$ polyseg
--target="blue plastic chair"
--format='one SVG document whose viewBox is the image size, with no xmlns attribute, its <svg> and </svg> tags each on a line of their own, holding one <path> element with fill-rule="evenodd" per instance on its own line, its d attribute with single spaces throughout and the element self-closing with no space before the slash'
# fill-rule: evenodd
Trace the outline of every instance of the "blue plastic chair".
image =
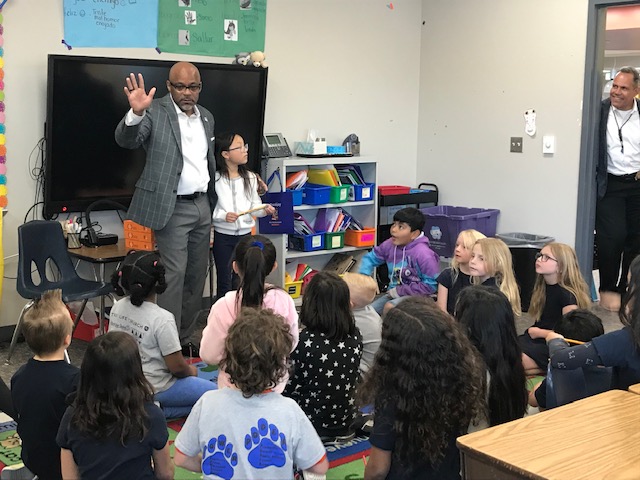
<svg viewBox="0 0 640 480">
<path fill-rule="evenodd" d="M 547 408 L 552 408 L 570 403 L 574 401 L 604 392 L 612 389 L 613 367 L 587 367 L 570 370 L 553 368 L 550 361 L 549 363 L 546 380 L 546 392 Z"/>
<path fill-rule="evenodd" d="M 34 220 L 18 227 L 18 237 L 19 257 L 17 277 L 17 292 L 24 298 L 30 300 L 22 309 L 14 331 L 6 362 L 9 363 L 19 336 L 24 314 L 45 291 L 55 289 L 62 289 L 62 298 L 65 303 L 82 300 L 83 302 L 74 324 L 74 331 L 89 299 L 109 294 L 114 290 L 111 284 L 83 279 L 79 277 L 71 261 L 60 223 L 52 221 Z M 41 282 L 35 283 L 33 277 L 34 267 Z M 51 278 L 50 273 L 57 271 L 56 278 Z"/>
</svg>

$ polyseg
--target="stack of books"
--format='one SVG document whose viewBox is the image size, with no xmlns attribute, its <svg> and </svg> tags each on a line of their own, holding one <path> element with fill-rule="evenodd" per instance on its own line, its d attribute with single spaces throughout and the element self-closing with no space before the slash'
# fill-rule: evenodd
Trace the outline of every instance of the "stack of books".
<svg viewBox="0 0 640 480">
<path fill-rule="evenodd" d="M 342 185 L 366 185 L 361 169 L 358 165 L 340 165 L 336 167 L 338 175 Z"/>
<path fill-rule="evenodd" d="M 290 190 L 298 190 L 302 189 L 307 182 L 309 177 L 308 176 L 308 170 L 299 170 L 301 171 L 294 172 L 287 174 L 286 183 L 286 188 Z"/>
<path fill-rule="evenodd" d="M 317 215 L 314 224 L 315 231 L 320 232 L 340 232 L 349 229 L 358 230 L 362 230 L 363 226 L 351 215 L 342 208 L 336 207 L 338 208 L 324 208 L 318 209 Z"/>
<path fill-rule="evenodd" d="M 337 273 L 339 275 L 343 274 L 349 271 L 356 264 L 356 260 L 353 256 L 346 253 L 335 253 L 323 269 L 323 271 L 329 271 Z"/>
</svg>

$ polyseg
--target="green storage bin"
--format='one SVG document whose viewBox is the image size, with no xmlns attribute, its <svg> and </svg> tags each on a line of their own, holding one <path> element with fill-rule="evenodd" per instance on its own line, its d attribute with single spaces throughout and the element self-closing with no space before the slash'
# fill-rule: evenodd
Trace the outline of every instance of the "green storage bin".
<svg viewBox="0 0 640 480">
<path fill-rule="evenodd" d="M 343 203 L 349 201 L 349 195 L 350 185 L 345 185 L 343 186 L 335 186 L 331 187 L 329 203 Z"/>
<path fill-rule="evenodd" d="M 345 230 L 340 232 L 329 232 L 325 233 L 324 245 L 324 249 L 328 250 L 344 248 Z"/>
</svg>

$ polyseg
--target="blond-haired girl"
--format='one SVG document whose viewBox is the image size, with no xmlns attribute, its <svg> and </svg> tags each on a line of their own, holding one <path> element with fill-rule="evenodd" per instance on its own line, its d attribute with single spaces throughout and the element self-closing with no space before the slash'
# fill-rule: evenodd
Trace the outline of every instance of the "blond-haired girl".
<svg viewBox="0 0 640 480">
<path fill-rule="evenodd" d="M 516 281 L 513 269 L 513 263 L 511 254 L 508 247 L 502 240 L 495 238 L 485 238 L 477 241 L 473 247 L 469 267 L 472 278 L 471 283 L 498 287 L 500 291 L 506 295 L 512 307 L 515 316 L 521 316 L 521 304 L 519 288 Z"/>
<path fill-rule="evenodd" d="M 437 305 L 443 310 L 453 315 L 458 294 L 465 288 L 471 285 L 470 277 L 469 262 L 471 258 L 472 249 L 478 239 L 486 238 L 484 234 L 474 229 L 468 229 L 460 232 L 457 238 L 454 251 L 454 256 L 451 263 L 451 267 L 446 269 L 441 272 L 437 279 L 438 286 L 437 295 Z"/>
<path fill-rule="evenodd" d="M 576 253 L 572 247 L 562 243 L 552 242 L 545 245 L 536 256 L 535 267 L 537 275 L 528 312 L 536 323 L 518 338 L 523 352 L 523 364 L 527 374 L 535 374 L 546 371 L 549 353 L 545 338 L 554 328 L 557 321 L 565 314 L 578 308 L 589 308 L 591 304 L 588 287 L 580 272 Z"/>
</svg>

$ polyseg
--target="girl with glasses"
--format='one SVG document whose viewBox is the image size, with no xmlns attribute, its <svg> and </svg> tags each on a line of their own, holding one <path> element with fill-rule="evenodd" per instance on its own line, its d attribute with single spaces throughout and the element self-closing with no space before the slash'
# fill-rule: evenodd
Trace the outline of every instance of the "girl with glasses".
<svg viewBox="0 0 640 480">
<path fill-rule="evenodd" d="M 526 373 L 530 375 L 545 374 L 547 367 L 549 353 L 545 338 L 554 328 L 556 323 L 565 314 L 578 308 L 589 308 L 591 304 L 588 287 L 581 274 L 576 254 L 573 248 L 565 244 L 552 242 L 545 245 L 536 257 L 535 266 L 537 275 L 528 312 L 535 322 L 519 339 L 523 354 L 523 363 Z"/>
<path fill-rule="evenodd" d="M 239 282 L 237 276 L 232 274 L 231 263 L 234 249 L 240 240 L 250 234 L 255 224 L 254 217 L 261 217 L 275 214 L 275 209 L 270 205 L 263 205 L 258 193 L 258 177 L 247 168 L 248 156 L 248 147 L 241 135 L 234 133 L 222 133 L 215 136 L 215 155 L 217 166 L 215 177 L 215 190 L 218 197 L 218 201 L 214 210 L 212 222 L 214 229 L 213 255 L 215 260 L 217 279 L 217 299 L 223 298 L 228 291 L 232 290 L 232 275 L 235 288 Z"/>
</svg>

